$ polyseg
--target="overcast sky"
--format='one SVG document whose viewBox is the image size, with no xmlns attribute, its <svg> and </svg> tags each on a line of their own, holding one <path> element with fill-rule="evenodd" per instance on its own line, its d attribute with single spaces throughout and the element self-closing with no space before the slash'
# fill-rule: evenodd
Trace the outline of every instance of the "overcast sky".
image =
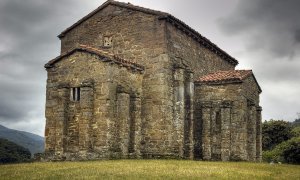
<svg viewBox="0 0 300 180">
<path fill-rule="evenodd" d="M 282 119 L 292 121 L 297 118 L 296 112 L 300 112 L 300 19 L 300 0 L 229 0 L 223 1 L 215 0 L 127 0 L 132 4 L 168 12 L 182 20 L 223 49 L 239 61 L 238 69 L 252 69 L 263 91 L 261 95 L 261 104 L 263 108 L 263 119 Z M 45 101 L 46 73 L 43 66 L 47 61 L 59 55 L 60 45 L 58 34 L 81 18 L 102 4 L 105 0 L 0 0 L 0 124 L 13 128 L 43 135 L 45 123 L 44 113 Z"/>
</svg>

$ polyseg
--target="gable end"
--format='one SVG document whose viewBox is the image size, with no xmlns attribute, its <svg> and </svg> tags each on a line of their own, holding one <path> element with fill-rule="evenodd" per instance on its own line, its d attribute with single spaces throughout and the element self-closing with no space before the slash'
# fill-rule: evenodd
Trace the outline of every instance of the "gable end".
<svg viewBox="0 0 300 180">
<path fill-rule="evenodd" d="M 202 35 L 179 19 L 168 13 L 163 12 L 150 9 L 137 6 L 127 3 L 119 2 L 111 0 L 106 1 L 106 2 L 90 13 L 65 30 L 60 34 L 58 36 L 60 39 L 64 37 L 67 33 L 85 21 L 103 9 L 109 5 L 112 5 L 137 11 L 141 12 L 158 16 L 159 21 L 160 20 L 164 20 L 168 22 L 178 29 L 182 31 L 205 47 L 219 56 L 226 61 L 235 66 L 238 65 L 238 61 L 220 48 Z"/>
<path fill-rule="evenodd" d="M 52 68 L 54 64 L 58 62 L 63 59 L 63 58 L 71 55 L 76 52 L 83 52 L 95 55 L 101 58 L 103 62 L 109 62 L 117 64 L 121 66 L 127 67 L 127 68 L 138 71 L 143 72 L 145 68 L 143 66 L 136 63 L 119 57 L 113 54 L 108 53 L 99 49 L 98 49 L 84 45 L 80 45 L 80 47 L 76 48 L 61 55 L 51 60 L 46 64 L 43 66 L 47 69 L 48 68 Z"/>
</svg>

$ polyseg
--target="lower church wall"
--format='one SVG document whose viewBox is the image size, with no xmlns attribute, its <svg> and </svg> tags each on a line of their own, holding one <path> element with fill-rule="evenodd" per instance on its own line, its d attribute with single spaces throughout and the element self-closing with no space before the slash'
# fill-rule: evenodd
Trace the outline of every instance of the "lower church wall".
<svg viewBox="0 0 300 180">
<path fill-rule="evenodd" d="M 261 119 L 259 109 L 257 104 L 249 104 L 249 99 L 241 94 L 243 86 L 240 84 L 214 85 L 201 85 L 197 84 L 195 90 L 195 122 L 196 126 L 194 135 L 195 139 L 195 157 L 206 160 L 218 160 L 227 161 L 231 160 L 236 161 L 261 161 L 261 133 L 260 129 Z"/>
<path fill-rule="evenodd" d="M 198 85 L 194 86 L 193 73 L 186 69 L 180 68 L 169 69 L 167 57 L 158 57 L 157 62 L 166 61 L 165 66 L 160 68 L 155 76 L 146 76 L 136 73 L 129 72 L 126 68 L 100 62 L 92 56 L 81 53 L 77 53 L 65 60 L 57 63 L 55 68 L 48 70 L 46 112 L 46 152 L 51 160 L 76 160 L 122 158 L 179 158 L 228 161 L 233 160 L 242 160 L 259 161 L 261 157 L 261 109 L 258 105 L 257 101 L 253 101 L 255 94 L 243 94 L 245 89 L 241 84 L 215 85 Z M 76 88 L 80 88 L 80 101 L 73 98 L 77 91 Z M 74 66 L 73 62 L 79 63 Z"/>
<path fill-rule="evenodd" d="M 103 62 L 95 57 L 82 53 L 77 53 L 56 64 L 56 67 L 48 70 L 46 110 L 46 123 L 45 136 L 46 142 L 45 150 L 48 155 L 49 159 L 65 159 L 70 160 L 99 159 L 115 157 L 132 156 L 139 154 L 137 145 L 140 140 L 140 126 L 141 122 L 140 118 L 141 106 L 141 89 L 142 75 L 138 72 L 131 73 L 124 67 L 120 67 Z M 118 98 L 121 93 L 128 95 L 128 102 L 130 102 L 130 112 L 124 113 L 123 117 L 117 117 L 118 108 Z M 80 88 L 80 100 L 74 100 L 72 96 L 74 88 Z M 122 126 L 118 125 L 120 120 L 124 122 Z M 135 133 L 129 133 L 129 127 Z M 123 137 L 125 131 L 128 131 L 126 136 Z M 134 118 L 134 122 L 127 122 Z M 124 124 L 132 124 L 127 127 Z M 119 146 L 119 140 L 123 145 Z M 77 63 L 75 66 L 73 62 Z"/>
</svg>

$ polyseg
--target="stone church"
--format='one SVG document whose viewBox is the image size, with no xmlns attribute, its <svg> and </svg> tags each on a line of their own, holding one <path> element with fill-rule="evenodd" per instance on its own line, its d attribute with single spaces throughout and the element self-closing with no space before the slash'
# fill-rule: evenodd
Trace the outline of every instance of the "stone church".
<svg viewBox="0 0 300 180">
<path fill-rule="evenodd" d="M 47 71 L 45 147 L 45 154 L 49 160 L 77 160 L 100 159 L 129 158 L 178 158 L 228 161 L 232 160 L 255 161 L 261 161 L 262 148 L 261 115 L 261 108 L 259 104 L 259 95 L 262 91 L 251 70 L 235 70 L 238 61 L 225 52 L 216 45 L 183 22 L 170 14 L 141 7 L 126 3 L 109 0 L 65 30 L 58 36 L 61 41 L 61 54 L 44 65 Z"/>
</svg>

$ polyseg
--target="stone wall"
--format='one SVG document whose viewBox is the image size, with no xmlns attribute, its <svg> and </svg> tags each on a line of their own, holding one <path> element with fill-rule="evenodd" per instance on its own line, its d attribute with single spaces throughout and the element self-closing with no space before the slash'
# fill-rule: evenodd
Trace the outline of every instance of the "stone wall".
<svg viewBox="0 0 300 180">
<path fill-rule="evenodd" d="M 164 29 L 165 25 L 164 21 L 159 21 L 157 17 L 151 14 L 148 14 L 112 5 L 109 5 L 94 15 L 77 26 L 66 34 L 61 39 L 61 53 L 71 50 L 79 46 L 79 44 L 89 45 L 89 46 L 108 51 L 121 57 L 132 61 L 136 61 L 141 64 L 149 64 L 151 58 L 156 57 L 161 54 L 165 54 L 166 52 L 165 36 Z M 104 41 L 106 37 L 111 38 L 112 42 L 110 46 L 106 47 L 104 45 Z"/>
<path fill-rule="evenodd" d="M 104 62 L 98 56 L 89 54 L 85 52 L 77 52 L 65 58 L 55 64 L 55 67 L 48 69 L 46 104 L 46 129 L 45 133 L 46 143 L 46 152 L 55 152 L 55 158 L 78 159 L 91 159 L 115 157 L 119 157 L 140 156 L 139 151 L 136 150 L 140 143 L 141 139 L 141 120 L 140 115 L 141 111 L 142 83 L 142 74 L 118 65 Z M 80 88 L 80 100 L 75 102 L 72 98 L 73 88 Z"/>
<path fill-rule="evenodd" d="M 178 153 L 181 157 L 188 158 L 193 158 L 195 154 L 193 150 L 197 151 L 198 148 L 194 148 L 194 146 L 200 146 L 200 142 L 194 142 L 194 133 L 199 133 L 199 131 L 195 132 L 194 123 L 194 80 L 208 73 L 220 70 L 233 70 L 235 66 L 231 64 L 213 52 L 201 45 L 191 37 L 168 22 L 166 25 L 166 40 L 168 51 L 168 56 L 169 56 L 173 71 L 173 96 L 172 96 L 174 108 L 174 113 L 173 133 L 177 141 L 174 148 L 178 149 Z"/>
<path fill-rule="evenodd" d="M 174 148 L 173 144 L 177 141 L 172 135 L 173 128 L 172 124 L 173 118 L 173 88 L 172 90 L 173 78 L 172 66 L 167 53 L 167 46 L 165 42 L 165 22 L 158 20 L 157 16 L 111 5 L 110 5 L 97 13 L 92 17 L 88 19 L 70 31 L 61 39 L 62 43 L 62 53 L 67 51 L 81 44 L 85 44 L 97 48 L 101 48 L 112 53 L 116 54 L 121 57 L 136 62 L 145 66 L 145 70 L 142 84 L 143 88 L 143 96 L 141 100 L 142 105 L 141 107 L 142 125 L 141 130 L 142 136 L 141 153 L 146 157 L 172 156 L 177 154 L 178 149 Z M 112 43 L 111 47 L 103 47 L 104 37 L 112 37 Z"/>
<path fill-rule="evenodd" d="M 219 56 L 215 53 L 203 46 L 185 33 L 180 30 L 169 23 L 167 23 L 167 30 L 166 28 L 167 37 L 168 53 L 171 59 L 174 66 L 184 67 L 193 71 L 195 79 L 197 79 L 205 75 L 216 71 L 225 70 L 234 70 L 235 66 Z"/>
<path fill-rule="evenodd" d="M 253 80 L 253 77 L 248 77 L 243 83 L 219 84 L 196 84 L 195 91 L 195 131 L 194 135 L 195 141 L 195 157 L 204 159 L 205 160 L 224 160 L 222 161 L 234 160 L 261 161 L 261 109 L 259 106 L 259 98 L 258 100 L 259 91 L 257 86 Z"/>
</svg>

